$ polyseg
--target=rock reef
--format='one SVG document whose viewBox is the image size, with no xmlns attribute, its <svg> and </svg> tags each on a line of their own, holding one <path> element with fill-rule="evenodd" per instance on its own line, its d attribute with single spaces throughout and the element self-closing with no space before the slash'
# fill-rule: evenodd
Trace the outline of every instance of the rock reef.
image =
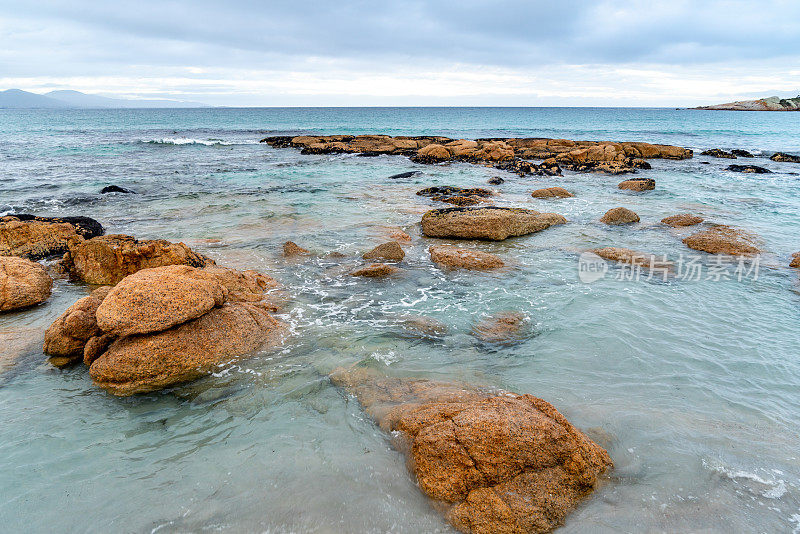
<svg viewBox="0 0 800 534">
<path fill-rule="evenodd" d="M 420 488 L 453 526 L 465 533 L 483 534 L 498 533 L 545 533 L 561 525 L 568 514 L 595 489 L 601 475 L 613 466 L 608 453 L 573 426 L 549 403 L 533 396 L 483 390 L 466 385 L 420 380 L 382 377 L 366 369 L 337 369 L 330 377 L 332 382 L 356 397 L 364 409 L 384 431 L 392 433 L 397 447 L 408 455 L 410 468 Z"/>
<path fill-rule="evenodd" d="M 798 97 L 785 99 L 776 96 L 753 100 L 738 101 L 722 104 L 692 108 L 699 110 L 720 110 L 743 111 L 800 111 L 800 94 Z"/>
</svg>

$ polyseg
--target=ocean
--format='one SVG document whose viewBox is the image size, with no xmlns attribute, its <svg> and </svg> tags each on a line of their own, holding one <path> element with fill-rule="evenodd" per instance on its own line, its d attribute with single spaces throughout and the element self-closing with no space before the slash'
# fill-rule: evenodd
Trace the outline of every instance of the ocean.
<svg viewBox="0 0 800 534">
<path fill-rule="evenodd" d="M 61 371 L 50 366 L 39 349 L 27 350 L 0 378 L 0 530 L 12 532 L 453 532 L 415 485 L 400 454 L 353 399 L 326 379 L 335 367 L 359 363 L 392 375 L 463 381 L 541 396 L 607 448 L 616 466 L 596 492 L 568 517 L 560 532 L 800 532 L 800 273 L 787 265 L 800 246 L 800 164 L 770 162 L 772 152 L 800 153 L 800 114 L 597 108 L 261 108 L 255 109 L 91 110 L 0 110 L 0 213 L 90 216 L 102 222 L 108 232 L 180 241 L 224 265 L 261 271 L 278 279 L 291 300 L 281 314 L 293 334 L 284 346 L 229 365 L 212 376 L 165 392 L 118 399 L 93 386 L 83 365 Z M 563 177 L 519 176 L 465 163 L 426 167 L 399 156 L 307 155 L 258 143 L 263 136 L 309 133 L 383 133 L 391 135 L 444 135 L 455 138 L 538 137 L 666 143 L 695 149 L 695 158 L 683 161 L 649 160 L 653 168 L 637 175 L 656 179 L 656 191 L 639 194 L 618 190 L 619 176 L 565 172 Z M 497 273 L 443 272 L 431 263 L 419 225 L 421 214 L 437 204 L 414 193 L 430 185 L 482 186 L 494 175 L 505 178 L 494 203 L 562 213 L 570 222 L 536 234 L 495 243 L 469 242 L 463 245 L 499 255 L 513 268 Z M 658 224 L 664 216 L 688 212 L 758 234 L 766 251 L 755 265 L 717 264 L 717 258 L 688 249 L 681 240 L 688 233 Z M 597 280 L 580 279 L 580 252 L 602 246 L 628 247 L 694 265 L 698 276 L 636 277 L 614 264 Z M 399 228 L 412 235 L 401 277 L 385 282 L 346 277 L 348 266 L 322 257 L 333 250 L 357 258 Z M 41 339 L 47 326 L 90 288 L 59 279 L 48 302 L 32 309 L 0 315 L 0 340 Z M 487 345 L 469 334 L 474 323 L 486 315 L 511 309 L 529 317 L 530 337 L 512 346 Z M 735 161 L 771 168 L 773 174 L 738 174 L 724 169 L 733 162 L 698 155 L 708 148 L 749 149 L 757 158 Z M 433 317 L 447 325 L 448 334 L 431 339 L 410 334 L 400 325 L 411 316 Z M 615 206 L 629 207 L 642 218 L 634 227 L 607 227 L 597 220 Z M 320 254 L 305 262 L 288 262 L 280 254 L 287 239 Z M 570 189 L 576 197 L 562 200 L 533 199 L 531 190 L 555 185 Z M 136 191 L 136 195 L 98 193 L 110 183 Z M 387 177 L 406 171 L 421 171 L 398 181 Z"/>
</svg>

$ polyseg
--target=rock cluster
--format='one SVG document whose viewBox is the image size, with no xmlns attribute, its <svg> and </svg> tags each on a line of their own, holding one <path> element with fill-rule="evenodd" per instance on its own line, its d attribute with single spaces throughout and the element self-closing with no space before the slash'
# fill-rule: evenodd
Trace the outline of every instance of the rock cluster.
<svg viewBox="0 0 800 534">
<path fill-rule="evenodd" d="M 66 310 L 46 331 L 44 349 L 55 366 L 63 366 L 82 359 L 89 368 L 94 383 L 115 395 L 124 396 L 156 390 L 203 376 L 229 360 L 245 355 L 268 343 L 276 343 L 283 334 L 283 327 L 272 315 L 277 309 L 267 298 L 267 291 L 277 286 L 273 279 L 252 271 L 242 272 L 215 266 L 199 268 L 181 264 L 143 269 L 126 277 L 114 287 L 101 287 Z"/>
<path fill-rule="evenodd" d="M 44 267 L 40 264 L 23 258 L 12 256 L 0 256 L 0 312 L 19 309 L 42 303 L 50 296 L 52 285 L 52 280 Z"/>
<path fill-rule="evenodd" d="M 561 175 L 561 167 L 581 172 L 598 171 L 616 174 L 633 171 L 638 168 L 651 168 L 645 160 L 653 158 L 684 159 L 692 157 L 692 151 L 679 147 L 635 142 L 575 141 L 560 139 L 522 138 L 499 138 L 470 140 L 428 136 L 414 137 L 394 137 L 383 135 L 333 135 L 325 136 L 268 137 L 261 141 L 277 148 L 292 147 L 300 149 L 305 154 L 352 153 L 363 155 L 391 154 L 408 156 L 417 163 L 434 164 L 449 161 L 459 161 L 492 166 L 524 176 L 529 174 Z M 542 164 L 534 164 L 526 160 L 543 160 Z"/>
<path fill-rule="evenodd" d="M 702 223 L 704 219 L 701 217 L 690 214 L 680 214 L 666 217 L 661 220 L 662 223 L 673 227 L 680 227 L 693 226 Z"/>
<path fill-rule="evenodd" d="M 562 216 L 554 213 L 543 213 L 528 209 L 499 207 L 487 207 L 483 208 L 448 208 L 429 211 L 422 216 L 422 231 L 425 236 L 432 237 L 493 240 L 497 241 L 512 237 L 525 235 L 543 230 L 551 226 L 566 223 L 566 219 Z"/>
<path fill-rule="evenodd" d="M 194 267 L 203 267 L 214 264 L 213 260 L 194 252 L 183 243 L 173 243 L 163 240 L 138 240 L 131 236 L 118 234 L 113 234 L 89 239 L 75 238 L 68 241 L 68 251 L 62 262 L 63 266 L 77 278 L 87 283 L 99 285 L 114 285 L 127 276 L 143 269 L 172 265 L 188 265 Z"/>
<path fill-rule="evenodd" d="M 543 188 L 535 190 L 530 194 L 534 198 L 569 198 L 574 196 L 574 195 L 562 187 L 554 186 L 553 187 Z"/>
<path fill-rule="evenodd" d="M 701 152 L 700 155 L 713 157 L 718 158 L 731 159 L 735 159 L 738 157 L 734 154 L 717 148 L 706 150 Z"/>
<path fill-rule="evenodd" d="M 755 244 L 756 238 L 738 229 L 724 225 L 717 225 L 707 230 L 696 233 L 684 239 L 683 242 L 690 248 L 712 254 L 720 254 L 736 256 L 741 256 L 752 255 L 760 253 L 760 248 Z"/>
<path fill-rule="evenodd" d="M 104 231 L 100 223 L 87 217 L 39 217 L 23 214 L 0 217 L 0 256 L 18 256 L 33 260 L 37 260 L 62 255 L 67 251 L 69 242 L 78 237 L 88 239 L 103 235 Z"/>
<path fill-rule="evenodd" d="M 617 225 L 634 223 L 640 221 L 639 216 L 633 211 L 623 207 L 616 207 L 618 208 L 613 208 L 607 211 L 600 220 L 602 222 L 609 225 Z"/>
<path fill-rule="evenodd" d="M 539 533 L 548 532 L 561 525 L 568 513 L 594 490 L 601 475 L 613 466 L 608 453 L 573 426 L 550 404 L 534 396 L 482 390 L 465 385 L 419 380 L 381 377 L 365 369 L 337 369 L 331 376 L 331 381 L 356 397 L 366 411 L 384 431 L 392 433 L 397 447 L 408 454 L 410 467 L 420 488 L 453 526 L 463 532 L 479 534 L 500 533 Z"/>
<path fill-rule="evenodd" d="M 729 103 L 707 106 L 703 106 L 692 109 L 705 110 L 721 110 L 744 111 L 800 111 L 800 97 L 785 99 L 776 96 L 759 99 L 746 101 L 738 101 Z"/>
<path fill-rule="evenodd" d="M 482 270 L 490 270 L 504 267 L 505 263 L 496 255 L 476 250 L 460 248 L 449 245 L 430 246 L 429 251 L 432 261 L 438 265 L 453 269 Z"/>
</svg>

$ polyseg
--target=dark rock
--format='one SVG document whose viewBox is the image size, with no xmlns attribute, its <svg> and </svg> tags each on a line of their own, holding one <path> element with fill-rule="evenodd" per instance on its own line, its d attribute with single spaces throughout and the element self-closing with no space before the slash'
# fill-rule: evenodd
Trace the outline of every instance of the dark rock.
<svg viewBox="0 0 800 534">
<path fill-rule="evenodd" d="M 732 154 L 738 157 L 751 158 L 755 157 L 754 156 L 754 155 L 748 151 L 741 149 L 735 149 L 731 151 L 731 155 Z"/>
<path fill-rule="evenodd" d="M 800 156 L 792 155 L 780 152 L 773 154 L 770 158 L 772 161 L 781 162 L 800 163 Z"/>
<path fill-rule="evenodd" d="M 772 171 L 763 167 L 758 166 L 754 165 L 731 165 L 727 167 L 727 170 L 734 172 L 762 174 L 771 173 Z"/>
<path fill-rule="evenodd" d="M 136 194 L 136 192 L 116 185 L 110 185 L 103 188 L 100 192 L 102 194 L 114 193 L 131 194 Z"/>
<path fill-rule="evenodd" d="M 463 188 L 451 186 L 434 186 L 418 191 L 416 195 L 434 197 L 465 196 L 470 196 L 487 197 L 492 196 L 492 191 L 484 188 Z"/>
<path fill-rule="evenodd" d="M 50 223 L 67 223 L 73 225 L 79 235 L 86 239 L 104 235 L 105 231 L 101 224 L 96 220 L 89 217 L 81 216 L 53 217 L 43 217 L 26 214 L 13 214 L 9 215 L 21 221 L 36 221 Z"/>
<path fill-rule="evenodd" d="M 401 179 L 410 178 L 419 174 L 420 174 L 420 171 L 408 171 L 410 172 L 405 172 L 389 176 L 388 179 Z"/>
<path fill-rule="evenodd" d="M 503 178 L 495 176 L 495 177 L 490 178 L 487 183 L 491 184 L 492 185 L 498 185 L 503 184 L 505 180 Z"/>
<path fill-rule="evenodd" d="M 720 149 L 711 149 L 701 152 L 701 155 L 715 157 L 715 158 L 736 159 L 736 155 L 729 152 L 724 151 Z"/>
</svg>

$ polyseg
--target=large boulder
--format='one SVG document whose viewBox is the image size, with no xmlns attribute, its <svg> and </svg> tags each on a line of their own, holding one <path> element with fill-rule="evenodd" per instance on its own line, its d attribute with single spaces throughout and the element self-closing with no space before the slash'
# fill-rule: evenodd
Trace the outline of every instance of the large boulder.
<svg viewBox="0 0 800 534">
<path fill-rule="evenodd" d="M 554 213 L 543 213 L 528 209 L 499 207 L 485 207 L 481 208 L 450 208 L 431 210 L 424 214 L 422 220 L 422 231 L 425 236 L 432 237 L 473 239 L 494 240 L 503 240 L 509 237 L 520 236 L 540 231 L 554 225 L 566 223 L 566 219 L 562 216 Z"/>
<path fill-rule="evenodd" d="M 757 244 L 755 236 L 749 234 L 741 230 L 725 225 L 717 225 L 707 230 L 696 233 L 682 240 L 689 248 L 713 254 L 719 254 L 737 256 L 746 256 L 758 254 L 762 251 Z"/>
<path fill-rule="evenodd" d="M 423 161 L 429 160 L 434 161 L 441 161 L 450 159 L 452 155 L 447 148 L 442 145 L 433 143 L 422 148 L 417 151 L 417 156 L 413 159 Z"/>
<path fill-rule="evenodd" d="M 183 243 L 173 243 L 163 240 L 138 240 L 130 236 L 115 234 L 85 240 L 80 238 L 71 240 L 68 245 L 69 250 L 64 262 L 74 275 L 85 282 L 100 285 L 114 285 L 127 276 L 143 269 L 172 265 L 187 265 L 195 267 L 202 267 L 214 264 L 213 260 L 196 253 Z"/>
<path fill-rule="evenodd" d="M 666 217 L 661 220 L 662 223 L 673 227 L 680 227 L 693 226 L 702 223 L 704 219 L 702 217 L 696 216 L 689 214 L 680 214 Z"/>
<path fill-rule="evenodd" d="M 124 337 L 112 342 L 103 353 L 92 360 L 90 374 L 95 384 L 118 396 L 126 396 L 138 393 L 153 391 L 198 378 L 218 369 L 220 364 L 255 351 L 269 342 L 277 343 L 282 336 L 283 328 L 279 322 L 271 316 L 269 306 L 247 303 L 227 303 L 198 318 L 161 332 Z"/>
<path fill-rule="evenodd" d="M 562 187 L 555 186 L 551 187 L 534 190 L 530 195 L 534 198 L 567 198 L 575 196 Z"/>
<path fill-rule="evenodd" d="M 634 223 L 640 221 L 639 216 L 633 211 L 623 207 L 619 207 L 608 210 L 600 220 L 602 222 L 609 225 L 617 225 Z"/>
<path fill-rule="evenodd" d="M 161 331 L 196 318 L 223 304 L 228 296 L 227 290 L 215 277 L 204 270 L 184 265 L 172 265 L 163 267 L 144 269 L 126 277 L 113 288 L 96 311 L 98 325 L 103 332 L 119 337 Z"/>
<path fill-rule="evenodd" d="M 110 291 L 111 286 L 103 286 L 96 289 L 89 295 L 78 300 L 56 319 L 45 331 L 43 352 L 51 357 L 49 362 L 56 367 L 63 367 L 83 359 L 84 349 L 90 338 L 103 334 L 97 324 L 96 311 Z"/>
<path fill-rule="evenodd" d="M 438 265 L 453 269 L 484 270 L 489 270 L 504 267 L 505 263 L 496 255 L 476 250 L 460 248 L 449 245 L 436 245 L 430 247 L 429 251 L 432 261 Z"/>
<path fill-rule="evenodd" d="M 42 265 L 23 258 L 12 256 L 0 256 L 0 312 L 19 309 L 42 303 L 50 296 L 52 285 L 52 279 Z"/>
<path fill-rule="evenodd" d="M 377 246 L 362 256 L 364 259 L 371 260 L 384 260 L 394 262 L 399 262 L 403 260 L 405 256 L 405 253 L 400 245 L 395 241 L 391 241 Z"/>
<path fill-rule="evenodd" d="M 79 236 L 87 239 L 101 235 L 105 232 L 99 222 L 87 217 L 40 217 L 24 214 L 0 217 L 0 256 L 18 256 L 33 260 L 37 260 L 62 255 L 67 251 L 69 241 Z"/>
<path fill-rule="evenodd" d="M 364 369 L 344 370 L 338 369 L 331 376 L 332 382 L 353 394 L 384 431 L 391 432 L 397 446 L 409 455 L 409 465 L 421 490 L 430 498 L 451 524 L 462 532 L 479 534 L 548 532 L 561 525 L 568 514 L 595 489 L 601 475 L 613 466 L 608 453 L 573 426 L 549 403 L 533 396 L 482 390 L 465 385 L 420 380 L 379 377 Z"/>
</svg>

